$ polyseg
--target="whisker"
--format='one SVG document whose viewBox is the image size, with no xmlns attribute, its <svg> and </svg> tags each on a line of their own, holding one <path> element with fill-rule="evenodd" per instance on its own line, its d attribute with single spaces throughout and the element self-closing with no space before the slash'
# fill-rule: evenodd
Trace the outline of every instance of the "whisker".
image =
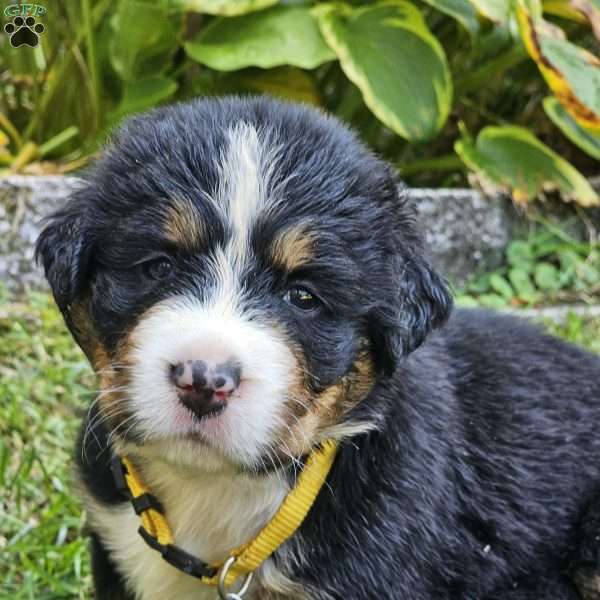
<svg viewBox="0 0 600 600">
<path fill-rule="evenodd" d="M 128 433 L 131 429 L 131 428 L 137 424 L 135 420 L 137 417 L 136 415 L 132 415 L 125 419 L 112 429 L 109 434 L 107 440 L 107 444 L 110 445 L 113 436 L 117 433 L 118 429 L 122 427 L 127 423 L 133 420 L 135 421 L 133 423 L 127 430 Z"/>
<path fill-rule="evenodd" d="M 82 441 L 82 458 L 87 462 L 87 448 L 88 438 L 91 433 L 99 447 L 100 445 L 100 441 L 95 432 L 96 428 L 111 419 L 125 412 L 125 406 L 118 405 L 111 408 L 111 410 L 100 412 L 87 422 Z M 89 411 L 88 413 L 88 419 L 89 417 Z"/>
</svg>

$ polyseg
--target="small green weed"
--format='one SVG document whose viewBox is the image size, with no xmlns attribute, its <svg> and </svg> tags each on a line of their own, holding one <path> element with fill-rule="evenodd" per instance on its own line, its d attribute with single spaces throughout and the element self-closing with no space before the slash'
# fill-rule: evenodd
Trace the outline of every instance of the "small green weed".
<svg viewBox="0 0 600 600">
<path fill-rule="evenodd" d="M 550 321 L 544 321 L 544 324 L 550 333 L 566 339 L 571 342 L 580 345 L 593 352 L 600 354 L 600 318 L 583 318 L 573 313 L 569 313 L 564 323 L 557 323 Z"/>
<path fill-rule="evenodd" d="M 505 265 L 494 271 L 475 278 L 456 296 L 459 304 L 472 306 L 480 305 L 492 308 L 500 308 L 562 303 L 575 301 L 591 303 L 600 297 L 600 247 L 597 243 L 581 242 L 573 238 L 552 224 L 546 223 L 535 227 L 526 240 L 513 240 L 507 248 Z"/>
</svg>

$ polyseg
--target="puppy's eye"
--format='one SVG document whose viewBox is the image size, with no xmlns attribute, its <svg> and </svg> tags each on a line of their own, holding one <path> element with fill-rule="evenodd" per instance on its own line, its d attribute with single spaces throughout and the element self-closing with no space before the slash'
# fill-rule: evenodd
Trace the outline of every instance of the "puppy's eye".
<svg viewBox="0 0 600 600">
<path fill-rule="evenodd" d="M 302 310 L 313 310 L 321 305 L 319 298 L 306 288 L 301 286 L 294 286 L 288 290 L 284 296 L 285 301 Z"/>
<path fill-rule="evenodd" d="M 164 279 L 170 275 L 173 267 L 171 260 L 166 257 L 162 256 L 143 262 L 141 266 L 143 272 L 146 277 L 153 280 L 159 280 Z"/>
</svg>

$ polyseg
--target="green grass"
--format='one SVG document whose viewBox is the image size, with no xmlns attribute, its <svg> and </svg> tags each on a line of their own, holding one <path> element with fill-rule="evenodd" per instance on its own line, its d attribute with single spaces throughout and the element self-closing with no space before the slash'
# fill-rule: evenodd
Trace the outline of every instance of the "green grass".
<svg viewBox="0 0 600 600">
<path fill-rule="evenodd" d="M 600 354 L 600 318 L 584 319 L 570 312 L 564 324 L 558 324 L 547 321 L 545 324 L 548 330 L 555 335 L 559 336 L 599 354 Z"/>
<path fill-rule="evenodd" d="M 0 596 L 2 600 L 73 598 L 91 598 L 90 576 L 86 539 L 82 537 L 83 517 L 73 489 L 70 473 L 72 449 L 76 435 L 78 418 L 90 398 L 94 383 L 92 375 L 83 355 L 72 342 L 48 295 L 31 295 L 25 303 L 10 303 L 6 294 L 0 293 Z"/>
<path fill-rule="evenodd" d="M 70 472 L 72 464 L 71 455 L 80 415 L 91 399 L 94 382 L 92 374 L 81 352 L 74 345 L 48 295 L 34 293 L 22 302 L 11 301 L 7 294 L 0 291 L 0 600 L 76 598 L 91 598 L 91 583 L 86 541 L 82 534 L 84 518 L 74 492 Z M 600 319 L 587 322 L 571 314 L 564 326 L 548 325 L 552 332 L 600 353 Z"/>
</svg>

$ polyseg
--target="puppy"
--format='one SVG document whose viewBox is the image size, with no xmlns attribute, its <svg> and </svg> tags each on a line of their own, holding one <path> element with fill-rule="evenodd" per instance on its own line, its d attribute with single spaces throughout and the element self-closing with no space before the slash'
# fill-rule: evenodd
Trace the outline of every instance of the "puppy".
<svg viewBox="0 0 600 600">
<path fill-rule="evenodd" d="M 217 591 L 166 562 L 138 533 L 140 521 L 110 470 L 111 457 L 128 455 L 162 508 L 178 547 L 209 565 L 255 536 L 270 521 L 298 479 L 308 456 L 326 440 L 337 440 L 338 450 L 331 470 L 304 522 L 259 567 L 245 598 L 468 600 L 576 600 L 578 594 L 565 573 L 578 542 L 578 522 L 588 501 L 600 490 L 600 359 L 510 317 L 458 309 L 448 321 L 452 300 L 446 285 L 424 258 L 414 215 L 391 168 L 365 149 L 340 122 L 312 109 L 264 99 L 225 98 L 161 108 L 127 122 L 64 209 L 54 215 L 39 239 L 37 251 L 68 327 L 98 373 L 102 390 L 86 416 L 76 457 L 92 542 L 94 580 L 98 598 L 150 600 L 215 598 Z"/>
</svg>

